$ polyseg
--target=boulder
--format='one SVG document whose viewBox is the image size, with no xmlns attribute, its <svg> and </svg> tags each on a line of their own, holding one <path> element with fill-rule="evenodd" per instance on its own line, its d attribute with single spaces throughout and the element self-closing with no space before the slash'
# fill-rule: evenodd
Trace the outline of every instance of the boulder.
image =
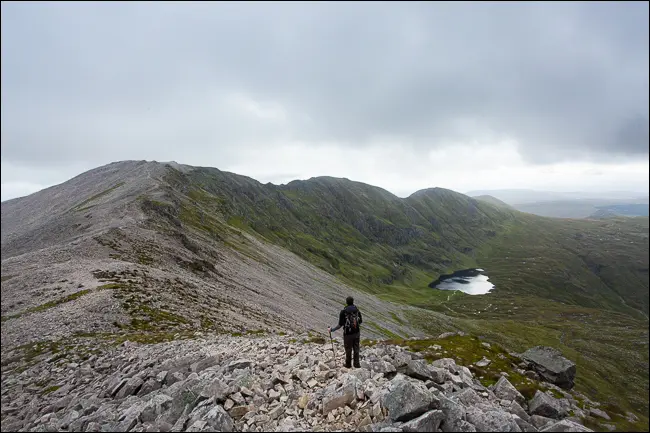
<svg viewBox="0 0 650 433">
<path fill-rule="evenodd" d="M 486 432 L 496 431 L 497 432 L 520 432 L 521 430 L 515 421 L 513 416 L 507 412 L 496 410 L 484 410 L 474 407 L 470 407 L 466 409 L 466 421 L 476 426 L 477 431 Z"/>
<path fill-rule="evenodd" d="M 203 417 L 203 421 L 205 421 L 210 428 L 210 431 L 228 432 L 232 432 L 234 430 L 234 426 L 233 421 L 229 414 L 220 406 L 216 405 Z"/>
<path fill-rule="evenodd" d="M 598 417 L 606 420 L 610 420 L 611 419 L 607 413 L 600 409 L 595 408 L 591 408 L 589 411 L 589 414 L 595 417 Z"/>
<path fill-rule="evenodd" d="M 514 419 L 517 424 L 522 432 L 538 432 L 539 430 L 534 426 L 528 422 L 516 415 L 514 415 Z"/>
<path fill-rule="evenodd" d="M 562 356 L 558 350 L 550 347 L 542 346 L 537 346 L 528 350 L 521 355 L 521 358 L 530 363 L 533 368 L 544 380 L 557 385 L 564 389 L 570 389 L 574 386 L 574 382 L 576 371 L 576 364 Z"/>
<path fill-rule="evenodd" d="M 454 359 L 450 358 L 444 358 L 433 361 L 431 365 L 438 368 L 443 368 L 449 371 L 454 374 L 458 373 L 458 367 Z"/>
<path fill-rule="evenodd" d="M 556 422 L 556 420 L 542 416 L 538 415 L 532 415 L 530 418 L 530 422 L 535 428 L 540 429 L 544 428 L 547 426 Z"/>
<path fill-rule="evenodd" d="M 214 378 L 202 388 L 199 395 L 204 398 L 209 398 L 214 397 L 216 402 L 222 403 L 225 402 L 226 398 L 231 392 L 231 388 L 224 382 L 218 378 Z"/>
<path fill-rule="evenodd" d="M 444 396 L 440 396 L 440 408 L 443 413 L 443 422 L 441 428 L 443 432 L 454 432 L 461 431 L 462 426 L 461 425 L 465 419 L 466 413 L 465 409 L 461 404 L 457 403 L 443 395 Z"/>
<path fill-rule="evenodd" d="M 512 401 L 508 407 L 506 407 L 506 410 L 511 413 L 511 414 L 516 415 L 523 420 L 528 423 L 530 423 L 530 417 L 529 415 L 516 401 Z"/>
<path fill-rule="evenodd" d="M 526 401 L 524 397 L 508 380 L 505 376 L 501 376 L 495 385 L 493 391 L 496 396 L 500 399 L 506 400 L 515 401 L 521 405 L 524 406 Z"/>
<path fill-rule="evenodd" d="M 443 412 L 440 410 L 432 410 L 416 418 L 401 425 L 402 432 L 435 432 L 440 431 L 439 428 L 444 418 Z"/>
<path fill-rule="evenodd" d="M 323 398 L 323 406 L 322 411 L 323 415 L 326 415 L 333 410 L 344 406 L 356 400 L 357 393 L 356 384 L 352 381 L 349 382 L 332 391 L 326 392 Z"/>
<path fill-rule="evenodd" d="M 545 393 L 538 390 L 529 404 L 529 413 L 532 415 L 538 415 L 550 418 L 557 419 L 560 417 L 561 409 L 559 402 L 554 398 Z"/>
<path fill-rule="evenodd" d="M 398 368 L 399 372 L 411 377 L 424 381 L 429 380 L 433 380 L 433 376 L 426 361 L 422 360 L 410 360 L 404 365 Z"/>
<path fill-rule="evenodd" d="M 566 419 L 561 421 L 554 423 L 539 431 L 544 432 L 590 432 L 594 431 L 590 429 L 572 421 Z"/>
<path fill-rule="evenodd" d="M 226 368 L 226 372 L 231 372 L 237 369 L 244 369 L 250 367 L 254 363 L 250 360 L 244 359 L 239 359 L 229 363 Z"/>
<path fill-rule="evenodd" d="M 482 398 L 472 389 L 468 388 L 456 394 L 454 398 L 465 406 L 467 407 L 476 405 L 482 402 Z"/>
<path fill-rule="evenodd" d="M 148 422 L 153 421 L 164 412 L 170 408 L 173 398 L 164 394 L 157 394 L 150 400 L 146 403 L 142 411 L 141 416 L 141 420 L 144 422 Z"/>
<path fill-rule="evenodd" d="M 437 407 L 439 402 L 422 382 L 414 381 L 409 379 L 403 375 L 399 374 L 394 378 L 387 385 L 388 392 L 382 394 L 381 399 L 381 406 L 387 409 L 389 418 L 393 421 L 408 421 L 421 415 L 428 411 Z"/>
</svg>

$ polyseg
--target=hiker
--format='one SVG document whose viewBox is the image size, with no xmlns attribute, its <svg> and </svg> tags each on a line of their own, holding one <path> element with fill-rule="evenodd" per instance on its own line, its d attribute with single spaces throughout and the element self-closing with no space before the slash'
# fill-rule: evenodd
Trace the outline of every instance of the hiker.
<svg viewBox="0 0 650 433">
<path fill-rule="evenodd" d="M 346 307 L 340 312 L 338 326 L 328 328 L 330 334 L 342 327 L 344 331 L 344 345 L 346 357 L 345 368 L 351 368 L 351 360 L 352 350 L 354 353 L 354 368 L 360 368 L 359 354 L 360 336 L 360 325 L 362 322 L 362 317 L 359 309 L 355 306 L 353 297 L 349 296 L 346 299 Z"/>
</svg>

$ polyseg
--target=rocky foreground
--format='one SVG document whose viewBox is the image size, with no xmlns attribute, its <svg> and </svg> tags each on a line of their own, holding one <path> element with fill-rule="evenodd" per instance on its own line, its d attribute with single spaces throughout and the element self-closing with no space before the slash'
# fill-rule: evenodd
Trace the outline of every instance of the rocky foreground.
<svg viewBox="0 0 650 433">
<path fill-rule="evenodd" d="M 3 358 L 2 399 L 2 431 L 311 431 L 465 431 L 525 431 L 592 431 L 580 424 L 586 415 L 609 417 L 592 402 L 580 406 L 574 395 L 550 384 L 545 385 L 546 393 L 539 390 L 528 400 L 503 376 L 495 385 L 485 388 L 466 366 L 459 366 L 452 358 L 442 358 L 428 364 L 421 353 L 410 352 L 401 346 L 382 344 L 362 348 L 362 368 L 349 370 L 341 368 L 342 346 L 336 345 L 337 363 L 329 341 L 309 342 L 306 336 L 237 337 L 218 335 L 202 335 L 197 338 L 147 345 L 127 342 L 96 355 L 80 357 L 76 363 L 55 355 L 37 362 L 20 373 L 8 370 L 14 360 Z"/>
</svg>

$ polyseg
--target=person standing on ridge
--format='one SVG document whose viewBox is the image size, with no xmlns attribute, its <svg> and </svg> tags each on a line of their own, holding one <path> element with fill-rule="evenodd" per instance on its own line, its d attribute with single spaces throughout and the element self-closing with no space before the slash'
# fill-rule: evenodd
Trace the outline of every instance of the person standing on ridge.
<svg viewBox="0 0 650 433">
<path fill-rule="evenodd" d="M 362 322 L 361 312 L 354 303 L 353 297 L 349 296 L 346 299 L 346 307 L 340 312 L 338 326 L 328 328 L 330 334 L 342 327 L 344 331 L 344 345 L 346 358 L 345 367 L 347 368 L 351 368 L 351 362 L 352 352 L 354 352 L 354 368 L 360 368 L 359 354 L 360 338 L 360 326 Z"/>
</svg>

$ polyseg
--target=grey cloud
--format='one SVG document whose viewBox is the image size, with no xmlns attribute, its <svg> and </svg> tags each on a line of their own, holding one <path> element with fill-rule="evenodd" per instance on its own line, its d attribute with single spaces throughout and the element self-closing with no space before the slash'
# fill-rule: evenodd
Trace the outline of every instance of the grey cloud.
<svg viewBox="0 0 650 433">
<path fill-rule="evenodd" d="M 605 160 L 648 156 L 648 2 L 556 3 L 293 3 L 127 3 L 2 4 L 2 160 L 46 165 L 56 161 L 107 161 L 118 159 L 175 159 L 186 163 L 210 154 L 226 164 L 236 163 L 240 146 L 259 147 L 272 140 L 300 139 L 307 142 L 336 141 L 361 147 L 379 137 L 392 137 L 417 150 L 426 151 L 450 140 L 473 140 L 488 136 L 516 138 L 527 160 L 543 163 L 566 159 Z M 227 97 L 233 91 L 262 102 L 277 102 L 287 109 L 287 124 L 258 120 L 234 111 Z"/>
</svg>

